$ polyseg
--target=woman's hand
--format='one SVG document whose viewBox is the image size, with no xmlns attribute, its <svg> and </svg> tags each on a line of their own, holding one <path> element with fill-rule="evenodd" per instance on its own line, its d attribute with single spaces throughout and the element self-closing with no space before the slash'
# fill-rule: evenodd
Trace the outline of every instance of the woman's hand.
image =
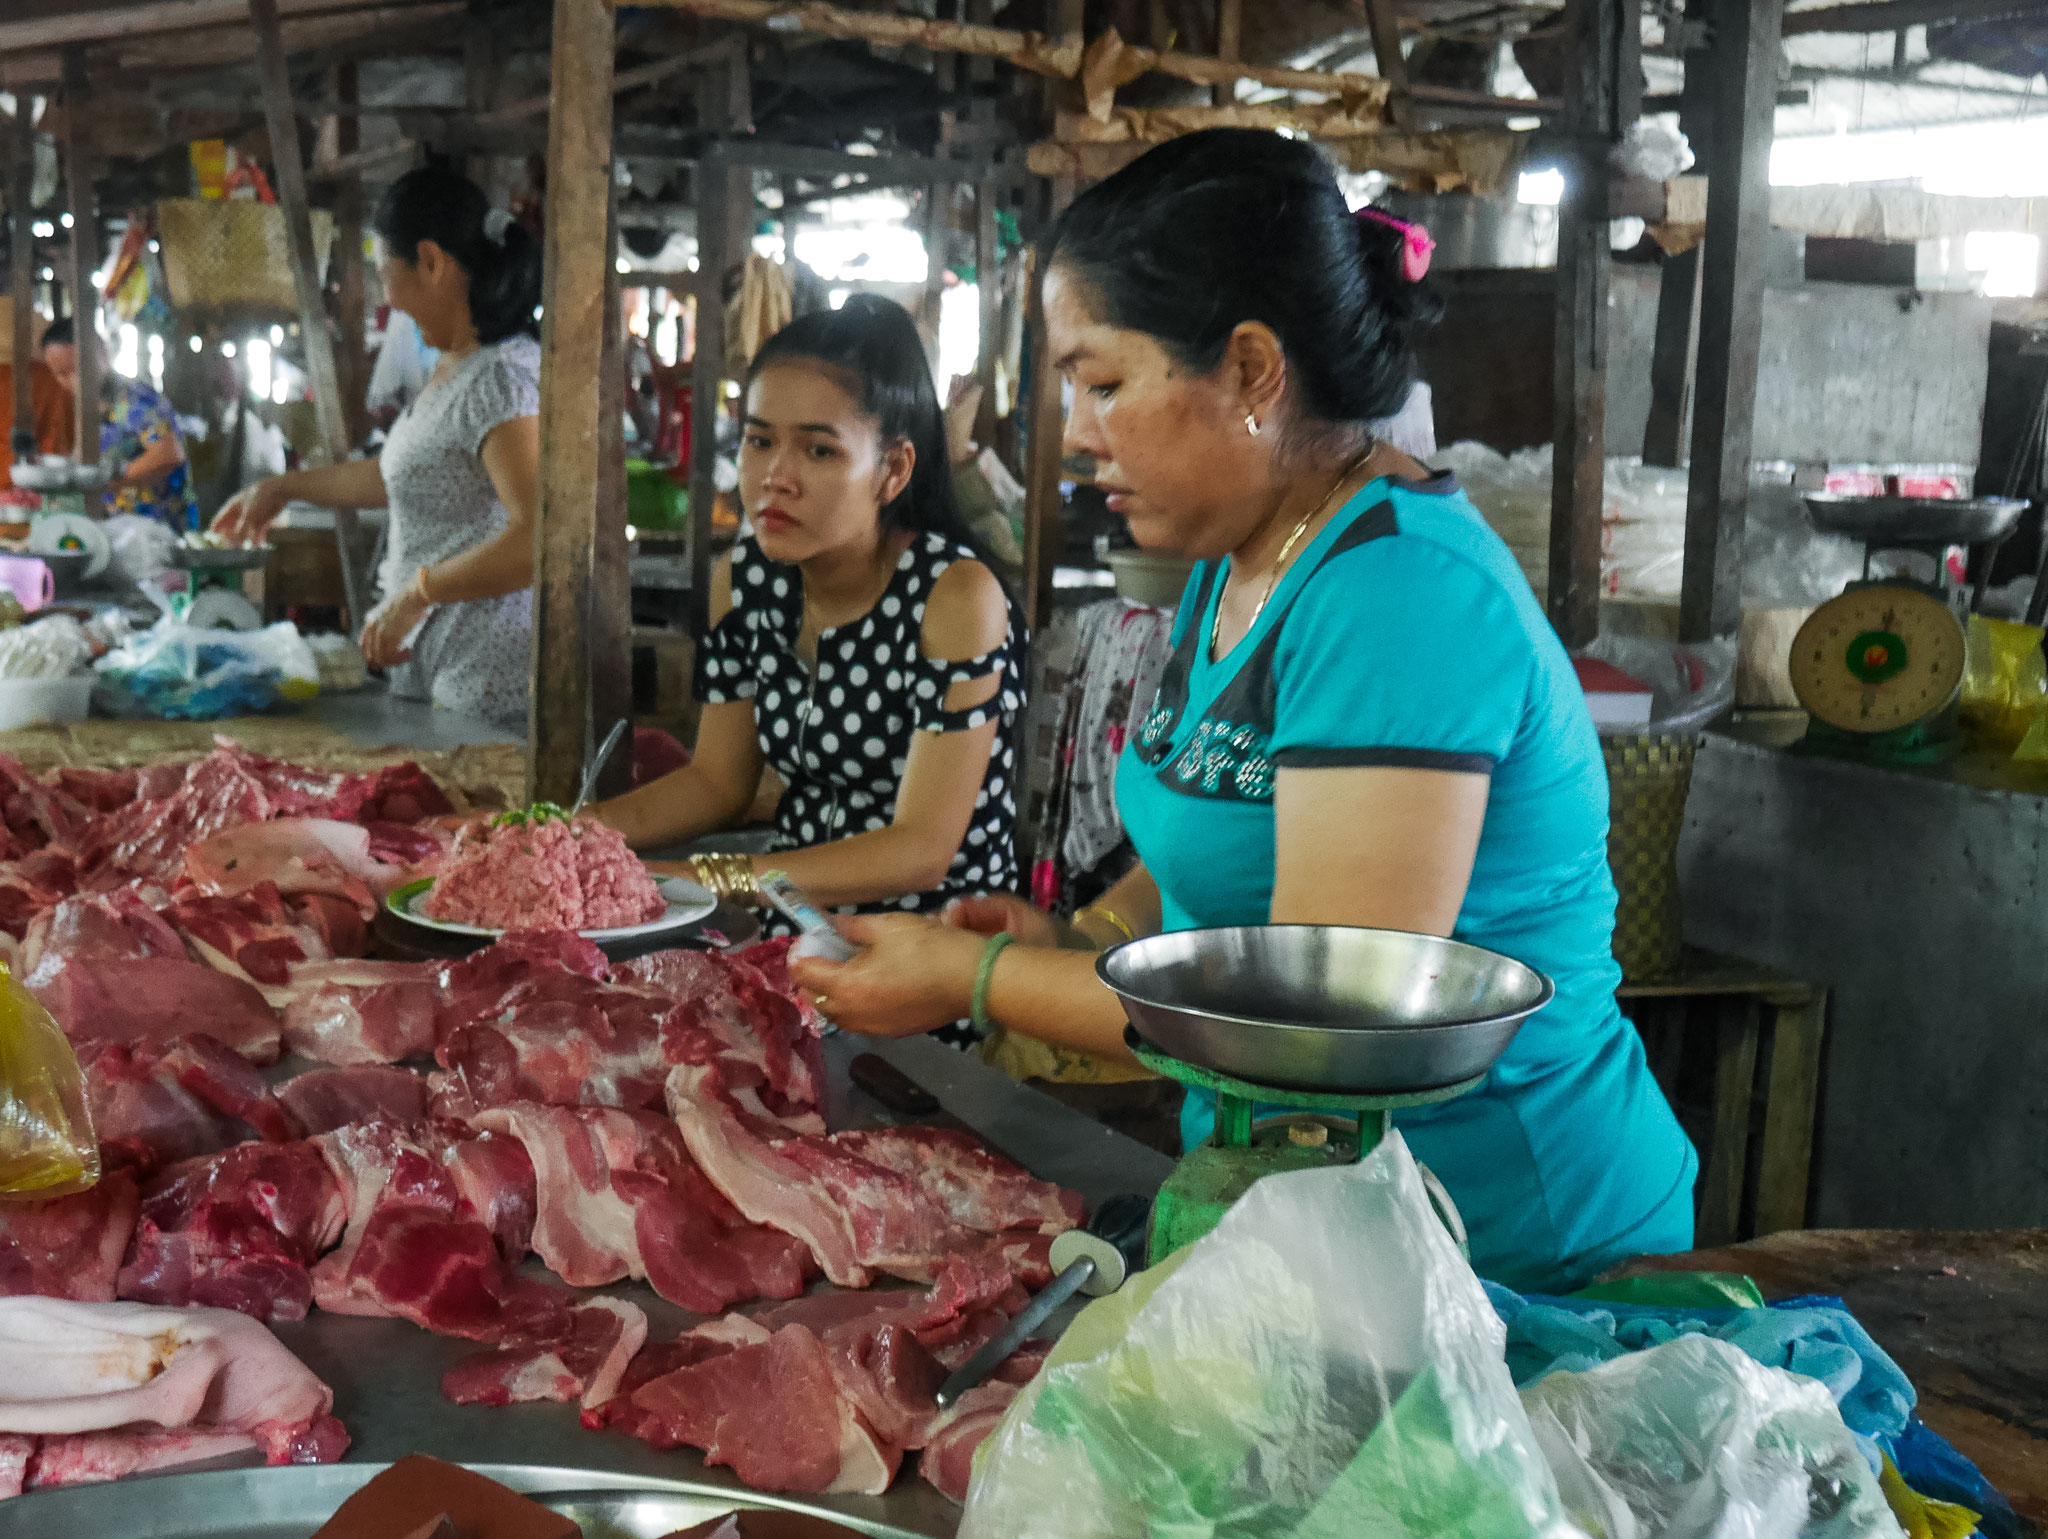
<svg viewBox="0 0 2048 1539">
<path fill-rule="evenodd" d="M 367 664 L 377 667 L 389 667 L 409 660 L 412 654 L 404 645 L 405 640 L 424 617 L 429 607 L 409 585 L 388 597 L 373 610 L 364 625 L 359 642 Z"/>
<path fill-rule="evenodd" d="M 901 915 L 853 916 L 837 920 L 837 927 L 849 942 L 866 949 L 848 962 L 835 963 L 816 957 L 794 958 L 790 964 L 793 980 L 818 999 L 820 1009 L 844 1029 L 867 1036 L 898 1037 L 922 1033 L 967 1017 L 985 943 L 982 937 L 923 916 Z"/>
<path fill-rule="evenodd" d="M 1032 946 L 1055 947 L 1070 943 L 1064 926 L 1019 896 L 1006 894 L 984 896 L 958 898 L 947 904 L 939 916 L 944 924 L 984 937 L 1007 932 L 1021 943 Z"/>
<path fill-rule="evenodd" d="M 289 499 L 280 477 L 269 477 L 243 489 L 221 508 L 210 525 L 211 530 L 232 545 L 250 545 L 260 543 L 270 526 L 283 511 Z"/>
</svg>

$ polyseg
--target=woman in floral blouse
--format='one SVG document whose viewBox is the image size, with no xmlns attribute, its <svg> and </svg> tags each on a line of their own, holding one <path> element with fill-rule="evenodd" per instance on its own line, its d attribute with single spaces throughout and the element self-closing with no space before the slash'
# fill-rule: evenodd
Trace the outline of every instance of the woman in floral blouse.
<svg viewBox="0 0 2048 1539">
<path fill-rule="evenodd" d="M 137 380 L 110 375 L 102 381 L 103 415 L 98 449 L 103 458 L 111 453 L 120 469 L 105 491 L 106 512 L 151 516 L 180 531 L 197 527 L 197 509 L 190 482 L 190 470 L 173 409 L 161 394 Z M 54 321 L 43 338 L 44 360 L 68 390 L 76 390 L 77 352 L 73 322 L 67 318 Z"/>
</svg>

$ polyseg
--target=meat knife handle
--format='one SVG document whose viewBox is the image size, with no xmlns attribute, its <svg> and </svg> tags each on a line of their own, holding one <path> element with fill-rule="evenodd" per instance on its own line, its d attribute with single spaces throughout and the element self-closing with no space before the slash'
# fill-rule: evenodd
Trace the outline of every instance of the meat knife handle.
<svg viewBox="0 0 2048 1539">
<path fill-rule="evenodd" d="M 1086 1226 L 1089 1232 L 1108 1242 L 1123 1257 L 1126 1273 L 1141 1270 L 1146 1252 L 1153 1204 L 1150 1198 L 1127 1193 L 1108 1198 L 1098 1205 Z"/>
<path fill-rule="evenodd" d="M 941 1385 L 935 1399 L 941 1407 L 948 1407 L 981 1382 L 1026 1341 L 1046 1318 L 1093 1278 L 1097 1264 L 1086 1256 L 1072 1263 L 1015 1316 L 1002 1334 L 982 1347 Z"/>
</svg>

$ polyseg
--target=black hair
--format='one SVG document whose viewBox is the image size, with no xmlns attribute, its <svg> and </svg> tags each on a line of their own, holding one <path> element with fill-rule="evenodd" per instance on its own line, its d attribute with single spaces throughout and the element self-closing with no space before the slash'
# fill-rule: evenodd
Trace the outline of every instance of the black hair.
<svg viewBox="0 0 2048 1539">
<path fill-rule="evenodd" d="M 1082 194 L 1057 220 L 1046 241 L 1046 261 L 1066 267 L 1090 289 L 1103 321 L 1150 335 L 1182 366 L 1205 373 L 1219 366 L 1231 331 L 1242 322 L 1262 322 L 1275 332 L 1288 361 L 1300 407 L 1313 425 L 1345 426 L 1396 414 L 1416 374 L 1411 334 L 1442 312 L 1434 292 L 1401 276 L 1401 232 L 1349 212 L 1330 163 L 1311 143 L 1260 129 L 1209 129 L 1170 139 Z"/>
<path fill-rule="evenodd" d="M 488 345 L 518 334 L 538 336 L 537 309 L 541 301 L 543 258 L 538 239 L 515 219 L 501 213 L 495 221 L 487 197 L 473 181 L 445 164 L 436 163 L 405 173 L 386 189 L 370 223 L 392 255 L 414 263 L 421 241 L 432 240 L 469 274 L 469 310 L 479 341 Z"/>
<path fill-rule="evenodd" d="M 914 450 L 913 470 L 904 491 L 881 510 L 884 529 L 934 532 L 968 547 L 994 571 L 995 567 L 965 524 L 956 499 L 944 417 L 937 398 L 931 366 L 914 321 L 900 305 L 879 296 L 854 293 L 839 309 L 815 311 L 795 320 L 765 341 L 752 360 L 747 381 L 748 389 L 766 366 L 779 362 L 810 360 L 844 376 L 861 411 L 877 420 L 883 442 L 906 439 Z"/>
<path fill-rule="evenodd" d="M 44 331 L 41 342 L 42 347 L 75 345 L 75 326 L 71 317 L 62 317 L 52 321 Z"/>
</svg>

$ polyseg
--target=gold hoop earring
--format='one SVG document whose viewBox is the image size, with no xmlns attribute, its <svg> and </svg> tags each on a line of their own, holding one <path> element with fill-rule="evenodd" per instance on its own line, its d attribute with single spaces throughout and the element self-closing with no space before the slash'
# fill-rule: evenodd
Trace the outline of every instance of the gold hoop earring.
<svg viewBox="0 0 2048 1539">
<path fill-rule="evenodd" d="M 1244 420 L 1249 435 L 1255 438 L 1261 435 L 1261 426 L 1255 415 L 1248 411 Z"/>
</svg>

